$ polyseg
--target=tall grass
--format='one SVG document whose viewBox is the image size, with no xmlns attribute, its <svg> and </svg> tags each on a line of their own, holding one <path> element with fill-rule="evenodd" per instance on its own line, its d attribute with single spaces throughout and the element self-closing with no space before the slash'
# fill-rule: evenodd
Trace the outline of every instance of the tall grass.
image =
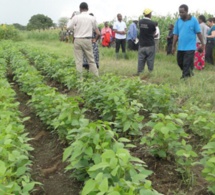
<svg viewBox="0 0 215 195">
<path fill-rule="evenodd" d="M 60 30 L 58 29 L 49 29 L 47 30 L 40 30 L 24 31 L 23 34 L 23 38 L 26 39 L 32 39 L 40 41 L 46 41 L 59 40 L 59 34 Z"/>
</svg>

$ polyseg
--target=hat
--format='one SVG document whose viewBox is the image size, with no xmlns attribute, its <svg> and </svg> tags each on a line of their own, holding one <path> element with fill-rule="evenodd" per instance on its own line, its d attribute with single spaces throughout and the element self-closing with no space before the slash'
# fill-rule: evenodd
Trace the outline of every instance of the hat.
<svg viewBox="0 0 215 195">
<path fill-rule="evenodd" d="M 133 16 L 135 17 L 132 17 L 133 22 L 134 21 L 138 21 L 139 19 L 140 18 Z"/>
<path fill-rule="evenodd" d="M 145 14 L 143 15 L 148 15 L 153 11 L 151 9 L 147 8 L 146 8 L 143 13 Z"/>
</svg>

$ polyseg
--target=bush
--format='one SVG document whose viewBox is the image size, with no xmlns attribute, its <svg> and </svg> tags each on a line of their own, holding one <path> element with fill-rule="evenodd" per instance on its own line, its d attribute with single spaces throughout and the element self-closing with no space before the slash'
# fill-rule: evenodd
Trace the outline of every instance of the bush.
<svg viewBox="0 0 215 195">
<path fill-rule="evenodd" d="M 20 40 L 20 35 L 18 30 L 16 29 L 15 28 L 13 25 L 7 25 L 3 24 L 1 25 L 0 26 L 0 40 L 8 40 L 10 39 L 15 41 Z"/>
</svg>

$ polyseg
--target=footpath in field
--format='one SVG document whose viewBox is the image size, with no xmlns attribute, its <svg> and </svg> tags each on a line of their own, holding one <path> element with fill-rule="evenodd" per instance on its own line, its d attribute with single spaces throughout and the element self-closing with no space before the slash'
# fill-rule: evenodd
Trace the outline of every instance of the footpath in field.
<svg viewBox="0 0 215 195">
<path fill-rule="evenodd" d="M 79 194 L 81 184 L 75 181 L 69 177 L 71 173 L 65 173 L 65 169 L 66 164 L 62 162 L 62 157 L 64 145 L 60 143 L 56 135 L 52 134 L 47 128 L 40 120 L 28 105 L 29 96 L 20 91 L 18 85 L 14 82 L 11 73 L 7 76 L 17 95 L 17 99 L 20 103 L 19 109 L 23 113 L 23 117 L 30 117 L 30 119 L 24 122 L 25 128 L 29 133 L 29 137 L 33 138 L 30 143 L 35 150 L 31 152 L 33 164 L 31 173 L 33 180 L 43 183 L 41 186 L 37 186 L 34 192 L 32 192 L 32 195 L 66 195 L 70 194 L 77 195 Z"/>
</svg>

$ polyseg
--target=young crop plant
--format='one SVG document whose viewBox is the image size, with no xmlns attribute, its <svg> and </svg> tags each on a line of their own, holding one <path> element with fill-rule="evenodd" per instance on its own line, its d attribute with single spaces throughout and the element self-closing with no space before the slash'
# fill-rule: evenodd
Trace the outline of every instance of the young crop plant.
<svg viewBox="0 0 215 195">
<path fill-rule="evenodd" d="M 139 159 L 132 156 L 127 149 L 125 149 L 120 145 L 116 144 L 112 149 L 106 149 L 101 155 L 99 162 L 88 169 L 88 173 L 91 178 L 85 182 L 85 185 L 82 191 L 81 195 L 94 194 L 108 194 L 112 195 L 117 194 L 122 195 L 120 194 L 131 195 L 143 195 L 148 194 L 155 195 L 159 195 L 159 193 L 153 189 L 151 185 L 151 181 L 146 178 L 153 172 L 147 170 L 144 162 Z"/>
<path fill-rule="evenodd" d="M 12 90 L 10 85 L 6 79 L 6 61 L 0 57 L 0 121 L 0 194 L 8 195 L 11 194 L 21 194 L 25 195 L 30 194 L 36 184 L 40 183 L 32 181 L 30 173 L 30 167 L 32 163 L 30 159 L 29 152 L 34 149 L 28 143 L 30 139 L 27 133 L 25 133 L 23 122 L 30 118 L 25 118 L 21 119 L 20 114 L 18 110 L 19 103 L 15 101 L 15 91 Z M 0 56 L 3 56 L 2 51 L 0 51 Z"/>
<path fill-rule="evenodd" d="M 208 181 L 209 185 L 208 190 L 214 194 L 215 194 L 215 134 L 214 134 L 208 143 L 208 144 L 203 147 L 203 151 L 202 153 L 203 157 L 200 162 L 203 165 L 204 169 L 202 170 L 202 174 L 204 178 Z"/>
<path fill-rule="evenodd" d="M 194 151 L 193 150 L 191 145 L 187 144 L 185 140 L 184 139 L 181 141 L 181 145 L 180 148 L 176 151 L 175 156 L 175 160 L 177 167 L 176 171 L 177 171 L 181 174 L 182 178 L 183 181 L 186 185 L 191 186 L 194 184 L 194 175 L 192 169 L 195 161 L 198 156 L 196 152 Z"/>
<path fill-rule="evenodd" d="M 151 120 L 145 125 L 152 128 L 153 129 L 142 138 L 141 143 L 149 147 L 149 152 L 153 155 L 158 157 L 165 158 L 169 155 L 173 155 L 175 151 L 179 148 L 180 148 L 181 144 L 180 140 L 187 137 L 188 136 L 185 132 L 183 128 L 184 123 L 182 119 L 186 118 L 187 114 L 183 113 L 166 115 L 159 113 L 161 114 L 152 114 L 151 116 Z"/>
<path fill-rule="evenodd" d="M 151 127 L 153 129 L 141 139 L 141 143 L 145 145 L 149 148 L 149 152 L 153 155 L 162 158 L 173 157 L 177 166 L 176 172 L 177 170 L 181 175 L 184 183 L 190 186 L 194 183 L 194 179 L 192 170 L 193 164 L 198 156 L 194 150 L 193 152 L 192 146 L 186 143 L 185 139 L 188 139 L 188 134 L 186 134 L 183 127 L 184 125 L 183 121 L 189 116 L 185 113 L 180 113 L 178 114 L 172 114 L 168 115 L 158 114 L 152 114 L 152 120 L 148 122 L 147 126 Z"/>
<path fill-rule="evenodd" d="M 208 141 L 210 138 L 215 132 L 215 113 L 212 111 L 207 110 L 196 106 L 192 106 L 189 110 L 187 108 L 187 113 L 189 114 L 187 118 L 187 120 L 189 127 L 192 131 L 193 133 L 197 135 L 201 138 Z"/>
<path fill-rule="evenodd" d="M 110 126 L 111 124 L 107 122 L 98 121 L 89 123 L 90 122 L 85 121 L 85 125 L 82 126 L 78 129 L 71 129 L 68 134 L 67 138 L 72 141 L 71 145 L 64 151 L 63 160 L 64 161 L 68 160 L 69 164 L 66 169 L 69 170 L 73 170 L 72 176 L 80 180 L 85 180 L 87 176 L 87 170 L 94 164 L 100 162 L 100 156 L 104 150 L 111 148 L 116 144 L 116 140 L 117 134 L 112 131 Z"/>
</svg>

